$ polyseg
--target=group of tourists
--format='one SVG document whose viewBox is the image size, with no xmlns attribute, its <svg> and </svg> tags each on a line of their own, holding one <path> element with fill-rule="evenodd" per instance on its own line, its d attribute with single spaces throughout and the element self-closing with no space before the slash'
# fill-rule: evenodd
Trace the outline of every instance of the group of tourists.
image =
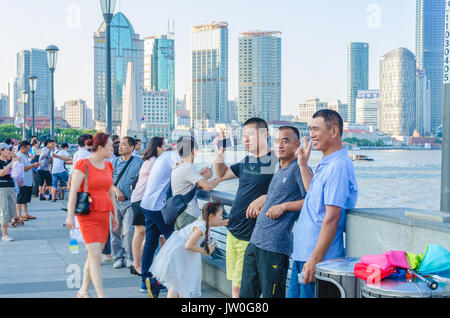
<svg viewBox="0 0 450 318">
<path fill-rule="evenodd" d="M 7 139 L 0 143 L 0 223 L 2 230 L 2 242 L 10 242 L 14 240 L 8 233 L 8 227 L 15 227 L 24 225 L 27 221 L 36 219 L 36 217 L 28 213 L 28 205 L 31 201 L 34 189 L 40 200 L 48 200 L 52 202 L 56 202 L 57 192 L 66 186 L 68 178 L 65 166 L 71 164 L 72 160 L 68 152 L 68 144 L 64 143 L 59 146 L 52 140 L 46 140 L 42 148 L 40 142 L 36 136 L 32 136 L 30 141 L 24 140 L 19 142 Z"/>
<path fill-rule="evenodd" d="M 286 297 L 286 285 L 290 257 L 293 262 L 287 298 L 313 298 L 315 291 L 315 265 L 325 260 L 344 256 L 343 234 L 345 223 L 345 211 L 355 207 L 358 191 L 353 164 L 342 144 L 343 123 L 339 113 L 325 108 L 314 114 L 310 127 L 310 141 L 305 137 L 301 140 L 299 132 L 294 126 L 281 126 L 273 137 L 273 150 L 269 144 L 269 130 L 266 122 L 260 118 L 252 118 L 246 121 L 243 128 L 243 144 L 248 153 L 241 161 L 229 166 L 224 163 L 225 148 L 217 148 L 213 166 L 198 170 L 194 164 L 198 147 L 194 138 L 189 136 L 181 137 L 174 148 L 168 148 L 167 140 L 162 137 L 153 137 L 140 157 L 140 142 L 129 136 L 120 137 L 101 133 L 80 136 L 79 149 L 72 158 L 63 150 L 53 153 L 54 141 L 48 140 L 36 155 L 29 150 L 31 143 L 21 142 L 18 156 L 5 143 L 0 143 L 0 206 L 2 227 L 7 217 L 5 207 L 11 200 L 15 184 L 7 177 L 13 163 L 20 159 L 23 163 L 25 173 L 37 168 L 40 182 L 40 198 L 46 200 L 45 185 L 52 185 L 50 201 L 55 199 L 54 190 L 68 178 L 68 195 L 66 227 L 70 229 L 80 229 L 87 251 L 82 285 L 78 293 L 79 298 L 91 297 L 88 291 L 92 282 L 98 297 L 105 297 L 102 280 L 101 261 L 112 261 L 115 268 L 129 267 L 130 273 L 141 277 L 140 291 L 156 299 L 163 288 L 168 288 L 167 297 L 199 297 L 201 293 L 202 270 L 201 265 L 202 254 L 210 256 L 217 245 L 211 237 L 211 227 L 226 227 L 226 276 L 232 283 L 232 298 Z M 224 219 L 221 203 L 211 200 L 200 207 L 195 195 L 173 222 L 167 222 L 163 214 L 167 202 L 178 195 L 188 195 L 199 188 L 209 192 L 221 182 L 238 178 L 238 188 L 228 218 Z M 309 165 L 312 147 L 324 155 L 314 172 Z M 89 193 L 89 214 L 75 214 L 76 207 L 84 202 L 82 192 Z M 73 164 L 68 177 L 57 160 Z M 28 185 L 27 180 L 20 189 L 28 200 Z M 52 180 L 49 179 L 49 161 L 53 161 Z M 40 156 L 37 165 L 30 156 Z M 24 217 L 30 217 L 25 206 Z"/>
</svg>

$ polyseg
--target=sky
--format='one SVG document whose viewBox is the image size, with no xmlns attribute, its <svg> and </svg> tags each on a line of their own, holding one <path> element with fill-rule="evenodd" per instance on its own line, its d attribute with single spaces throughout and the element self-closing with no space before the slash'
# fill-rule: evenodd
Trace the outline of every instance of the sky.
<svg viewBox="0 0 450 318">
<path fill-rule="evenodd" d="M 270 0 L 119 0 L 116 10 L 124 13 L 142 39 L 151 35 L 166 34 L 169 19 L 175 21 L 176 83 L 176 96 L 181 99 L 190 87 L 190 32 L 192 26 L 213 20 L 229 22 L 229 99 L 238 98 L 238 40 L 240 33 L 251 30 L 273 30 L 282 31 L 282 114 L 297 114 L 297 104 L 313 96 L 329 102 L 338 99 L 347 103 L 347 43 L 352 42 L 369 42 L 369 89 L 379 89 L 379 61 L 381 56 L 398 47 L 404 47 L 415 53 L 415 0 L 280 0 L 276 1 Z M 8 82 L 16 75 L 16 55 L 19 51 L 32 48 L 45 49 L 50 43 L 59 47 L 58 63 L 55 74 L 55 103 L 57 107 L 70 99 L 84 99 L 92 108 L 94 95 L 94 64 L 93 35 L 103 21 L 99 0 L 0 0 L 0 34 L 1 38 L 0 55 L 0 93 L 7 93 Z"/>
</svg>

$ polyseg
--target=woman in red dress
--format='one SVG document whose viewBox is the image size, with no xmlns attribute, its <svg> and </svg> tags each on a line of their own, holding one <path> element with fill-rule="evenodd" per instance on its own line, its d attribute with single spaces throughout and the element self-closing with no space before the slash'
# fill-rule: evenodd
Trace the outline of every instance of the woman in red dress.
<svg viewBox="0 0 450 318">
<path fill-rule="evenodd" d="M 118 227 L 117 213 L 112 203 L 114 199 L 112 189 L 113 181 L 112 176 L 113 172 L 113 168 L 111 163 L 104 160 L 112 156 L 113 150 L 113 144 L 108 134 L 102 133 L 97 133 L 92 140 L 92 147 L 93 155 L 87 159 L 77 161 L 74 169 L 68 203 L 68 215 L 65 223 L 67 228 L 74 229 L 74 220 L 75 208 L 77 197 L 77 192 L 83 192 L 86 167 L 88 168 L 88 192 L 92 200 L 90 206 L 90 214 L 77 216 L 82 236 L 85 243 L 88 255 L 84 268 L 83 282 L 80 290 L 78 293 L 78 298 L 91 298 L 88 292 L 91 282 L 93 282 L 98 298 L 104 298 L 101 268 L 101 254 L 108 237 L 110 229 L 110 214 L 113 213 L 112 224 L 114 232 Z"/>
</svg>

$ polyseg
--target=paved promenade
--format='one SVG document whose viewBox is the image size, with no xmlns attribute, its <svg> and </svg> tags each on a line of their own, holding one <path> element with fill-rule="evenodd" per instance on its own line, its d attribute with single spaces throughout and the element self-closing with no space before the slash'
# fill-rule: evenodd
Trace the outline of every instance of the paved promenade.
<svg viewBox="0 0 450 318">
<path fill-rule="evenodd" d="M 53 203 L 46 201 L 40 201 L 33 197 L 30 207 L 29 213 L 38 219 L 25 222 L 25 226 L 19 226 L 15 228 L 9 228 L 9 235 L 16 240 L 12 242 L 0 242 L 0 298 L 75 298 L 77 293 L 77 274 L 79 269 L 81 276 L 86 256 L 86 250 L 83 243 L 79 245 L 80 254 L 71 254 L 69 248 L 69 230 L 63 227 L 66 215 L 60 208 L 60 201 Z M 139 293 L 140 277 L 130 274 L 128 268 L 114 269 L 112 263 L 102 264 L 103 283 L 106 296 L 112 298 L 148 298 L 147 294 Z M 222 298 L 226 296 L 204 284 L 202 293 L 202 297 L 211 298 Z M 90 290 L 91 295 L 95 297 L 95 290 L 92 284 Z M 165 298 L 167 292 L 161 292 L 160 297 Z"/>
</svg>

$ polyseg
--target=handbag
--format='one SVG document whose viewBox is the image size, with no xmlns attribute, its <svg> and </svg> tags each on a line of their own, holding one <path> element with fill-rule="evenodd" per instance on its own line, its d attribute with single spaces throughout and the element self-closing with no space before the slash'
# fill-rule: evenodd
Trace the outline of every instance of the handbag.
<svg viewBox="0 0 450 318">
<path fill-rule="evenodd" d="M 88 163 L 86 158 L 86 167 L 84 181 L 84 187 L 83 192 L 78 192 L 77 195 L 77 200 L 75 208 L 75 215 L 88 215 L 90 212 L 90 204 L 92 200 L 89 193 L 88 192 Z M 63 200 L 62 210 L 66 211 L 67 212 L 68 195 L 67 194 L 67 199 Z"/>
<path fill-rule="evenodd" d="M 189 192 L 184 195 L 178 194 L 169 198 L 164 206 L 161 211 L 164 221 L 166 225 L 171 225 L 175 224 L 177 217 L 187 208 L 187 204 L 193 199 L 197 189 L 196 184 Z"/>
</svg>

